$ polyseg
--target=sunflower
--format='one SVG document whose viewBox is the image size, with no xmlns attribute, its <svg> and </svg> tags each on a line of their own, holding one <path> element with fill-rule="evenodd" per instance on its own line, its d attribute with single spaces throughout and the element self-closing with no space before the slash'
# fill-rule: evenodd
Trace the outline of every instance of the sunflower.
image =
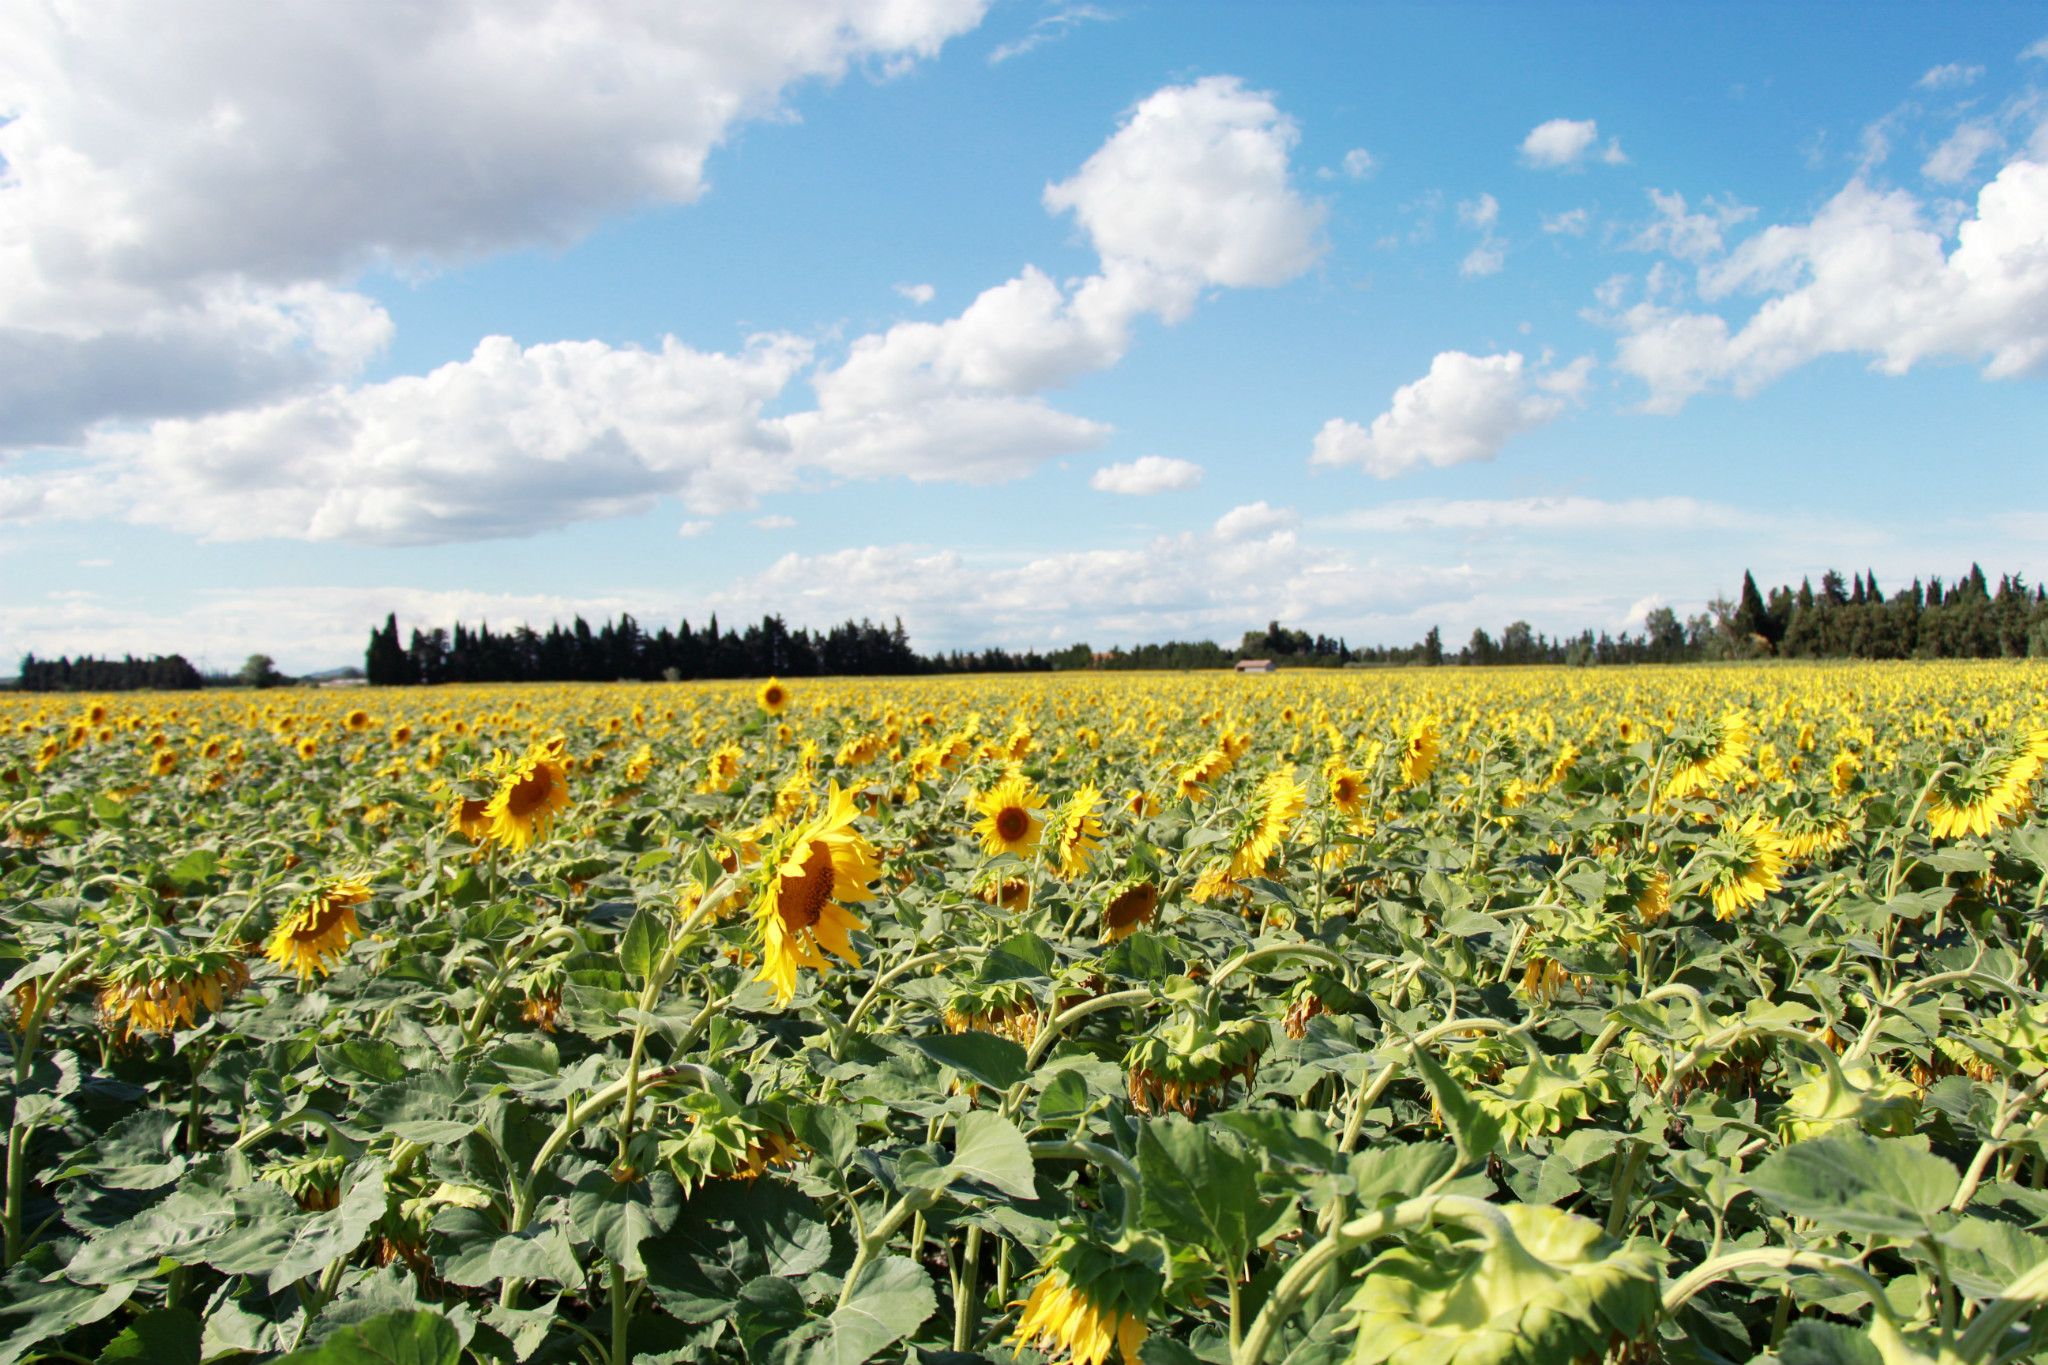
<svg viewBox="0 0 2048 1365">
<path fill-rule="evenodd" d="M 1343 815 L 1354 820 L 1363 814 L 1365 802 L 1369 794 L 1370 781 L 1365 774 L 1344 766 L 1333 760 L 1324 773 L 1326 791 L 1333 806 Z"/>
<path fill-rule="evenodd" d="M 1802 862 L 1833 853 L 1849 843 L 1850 824 L 1847 818 L 1808 808 L 1794 810 L 1782 829 L 1783 853 L 1788 860 Z"/>
<path fill-rule="evenodd" d="M 983 817 L 973 826 L 973 832 L 981 837 L 985 853 L 991 857 L 1006 852 L 1021 858 L 1029 857 L 1039 846 L 1044 823 L 1037 813 L 1044 808 L 1044 799 L 1023 776 L 1014 776 L 1005 779 L 985 793 L 973 798 L 969 806 Z"/>
<path fill-rule="evenodd" d="M 1753 736 L 1745 713 L 1738 709 L 1731 709 L 1714 721 L 1674 733 L 1672 743 L 1680 764 L 1666 781 L 1661 793 L 1663 800 L 1674 801 L 1705 793 L 1710 786 L 1734 776 L 1740 769 L 1750 749 Z"/>
<path fill-rule="evenodd" d="M 1630 887 L 1636 891 L 1633 904 L 1638 916 L 1646 923 L 1655 923 L 1670 912 L 1670 878 L 1663 870 L 1657 870 L 1644 875 L 1630 877 Z"/>
<path fill-rule="evenodd" d="M 373 722 L 367 711 L 360 709 L 350 710 L 345 717 L 343 723 L 346 729 L 353 733 L 360 733 L 368 730 Z"/>
<path fill-rule="evenodd" d="M 363 935 L 353 907 L 370 899 L 369 887 L 360 882 L 337 879 L 314 893 L 279 923 L 266 950 L 265 957 L 295 972 L 302 980 L 329 973 L 352 941 Z"/>
<path fill-rule="evenodd" d="M 2048 731 L 2036 731 L 2020 739 L 1992 747 L 1961 772 L 1937 778 L 1935 796 L 1928 807 L 1931 828 L 1935 838 L 1955 838 L 1971 834 L 1986 837 L 1999 828 L 2017 823 L 2034 806 L 2032 786 L 2048 753 Z"/>
<path fill-rule="evenodd" d="M 1779 874 L 1785 868 L 1786 858 L 1781 832 L 1776 823 L 1757 811 L 1739 825 L 1721 830 L 1701 849 L 1715 864 L 1707 880 L 1717 919 L 1729 920 L 1764 900 L 1768 893 L 1781 888 Z"/>
<path fill-rule="evenodd" d="M 295 746 L 298 757 L 303 761 L 310 761 L 318 756 L 318 742 L 313 736 L 307 736 L 300 739 Z"/>
<path fill-rule="evenodd" d="M 1084 785 L 1054 812 L 1047 821 L 1045 835 L 1051 850 L 1050 859 L 1055 874 L 1065 880 L 1085 873 L 1099 849 L 1104 830 L 1093 812 L 1102 799 L 1100 793 L 1093 785 Z"/>
<path fill-rule="evenodd" d="M 568 805 L 566 764 L 550 747 L 535 747 L 522 759 L 501 764 L 499 786 L 487 804 L 483 815 L 489 823 L 488 838 L 520 852 L 546 837 L 554 817 Z"/>
<path fill-rule="evenodd" d="M 1139 789 L 1132 788 L 1126 791 L 1124 807 L 1127 812 L 1141 819 L 1147 819 L 1158 814 L 1159 803 L 1156 797 Z"/>
<path fill-rule="evenodd" d="M 830 789 L 825 812 L 804 826 L 778 838 L 763 863 L 763 881 L 751 912 L 757 924 L 762 964 L 757 980 L 772 983 L 783 1003 L 794 997 L 799 966 L 830 970 L 821 948 L 858 967 L 860 958 L 848 939 L 848 932 L 866 927 L 845 908 L 845 904 L 873 898 L 867 887 L 881 872 L 875 848 L 851 826 L 857 815 L 852 793 L 840 789 L 835 781 Z"/>
<path fill-rule="evenodd" d="M 1229 868 L 1229 875 L 1236 880 L 1257 875 L 1280 847 L 1291 823 L 1305 809 L 1307 792 L 1290 770 L 1282 769 L 1266 775 L 1254 791 L 1251 806 L 1240 826 L 1238 843 Z"/>
<path fill-rule="evenodd" d="M 1208 789 L 1215 780 L 1230 770 L 1235 763 L 1228 752 L 1221 748 L 1210 750 L 1194 761 L 1181 768 L 1176 775 L 1175 782 L 1176 792 L 1179 797 L 1192 803 L 1199 803 L 1209 795 Z"/>
<path fill-rule="evenodd" d="M 1832 794 L 1838 798 L 1848 795 L 1853 789 L 1859 777 L 1862 766 L 1860 759 L 1855 754 L 1845 750 L 1837 754 L 1830 764 L 1829 773 Z"/>
<path fill-rule="evenodd" d="M 121 1039 L 137 1033 L 171 1034 L 178 1026 L 195 1027 L 200 1012 L 217 1012 L 225 1002 L 249 984 L 249 974 L 241 962 L 229 952 L 206 950 L 185 957 L 154 953 L 126 962 L 111 971 L 96 1000 L 102 1017 Z"/>
<path fill-rule="evenodd" d="M 1398 761 L 1400 779 L 1403 786 L 1409 788 L 1417 786 L 1427 780 L 1437 764 L 1441 751 L 1441 744 L 1433 719 L 1423 719 L 1413 725 L 1405 737 Z"/>
<path fill-rule="evenodd" d="M 173 749 L 157 749 L 152 756 L 150 771 L 151 777 L 165 777 L 174 773 L 178 765 L 178 755 Z"/>
<path fill-rule="evenodd" d="M 771 677 L 759 687 L 756 693 L 756 701 L 761 710 L 772 716 L 780 716 L 786 709 L 790 700 L 789 688 L 777 678 Z"/>
<path fill-rule="evenodd" d="M 1108 901 L 1103 917 L 1103 935 L 1105 943 L 1114 943 L 1128 937 L 1156 919 L 1159 899 L 1159 887 L 1149 880 L 1136 880 L 1122 883 Z"/>
<path fill-rule="evenodd" d="M 1041 1262 L 1046 1270 L 1023 1305 L 1023 1312 L 1013 1343 L 1020 1346 L 1035 1340 L 1051 1359 L 1063 1353 L 1070 1365 L 1103 1365 L 1114 1345 L 1126 1365 L 1138 1365 L 1140 1348 L 1150 1333 L 1146 1320 L 1163 1287 L 1164 1249 L 1126 1238 L 1105 1248 L 1064 1234 L 1048 1248 Z"/>
</svg>

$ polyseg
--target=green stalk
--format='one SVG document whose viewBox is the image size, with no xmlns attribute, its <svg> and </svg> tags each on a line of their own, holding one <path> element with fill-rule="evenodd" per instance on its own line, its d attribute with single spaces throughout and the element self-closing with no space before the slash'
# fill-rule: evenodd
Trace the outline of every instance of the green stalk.
<svg viewBox="0 0 2048 1365">
<path fill-rule="evenodd" d="M 1152 1000 L 1156 994 L 1149 988 L 1112 993 L 1086 1000 L 1055 1016 L 1045 1025 L 1033 1042 L 1027 1054 L 1026 1070 L 1035 1069 L 1059 1034 L 1069 1025 L 1090 1014 L 1105 1009 L 1127 1004 L 1136 1004 Z"/>
<path fill-rule="evenodd" d="M 33 1060 L 43 1024 L 53 1003 L 65 989 L 72 975 L 90 960 L 93 949 L 79 949 L 64 959 L 49 976 L 38 981 L 36 1004 L 20 1025 L 20 1036 L 16 1046 L 14 1092 L 17 1097 L 26 1094 Z M 35 1125 L 16 1121 L 10 1126 L 7 1147 L 6 1203 L 0 1219 L 4 1226 L 4 1261 L 0 1261 L 0 1268 L 12 1267 L 25 1251 L 23 1224 L 27 1191 L 28 1141 Z"/>
<path fill-rule="evenodd" d="M 983 1233 L 979 1226 L 970 1225 L 965 1235 L 961 1265 L 956 1288 L 953 1348 L 957 1353 L 972 1350 L 980 1309 L 978 1275 Z"/>
</svg>

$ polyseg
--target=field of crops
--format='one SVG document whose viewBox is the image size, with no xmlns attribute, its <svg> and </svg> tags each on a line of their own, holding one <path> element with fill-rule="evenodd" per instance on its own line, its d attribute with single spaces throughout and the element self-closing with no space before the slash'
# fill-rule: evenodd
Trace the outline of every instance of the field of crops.
<svg viewBox="0 0 2048 1365">
<path fill-rule="evenodd" d="M 0 1360 L 394 1362 L 506 1361 L 1158 1365 L 1550 1365 L 1570 1361 L 1991 1362 L 2048 1353 L 2034 1318 L 2048 1285 L 2048 1022 L 2042 914 L 2048 835 L 2033 809 L 2048 748 L 2048 665 L 1994 664 L 1160 675 L 0 697 L 0 941 L 10 1082 Z"/>
</svg>

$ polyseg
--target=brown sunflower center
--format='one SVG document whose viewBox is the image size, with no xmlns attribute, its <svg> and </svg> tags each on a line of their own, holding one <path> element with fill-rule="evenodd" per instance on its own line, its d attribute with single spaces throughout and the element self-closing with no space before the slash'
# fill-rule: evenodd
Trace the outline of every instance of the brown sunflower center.
<svg viewBox="0 0 2048 1365">
<path fill-rule="evenodd" d="M 1158 891 L 1151 883 L 1145 883 L 1121 893 L 1111 901 L 1107 910 L 1107 921 L 1112 928 L 1121 929 L 1149 921 L 1156 907 Z"/>
<path fill-rule="evenodd" d="M 1027 837 L 1030 829 L 1030 817 L 1025 809 L 1015 806 L 1006 806 L 996 813 L 995 820 L 995 829 L 999 838 L 1007 843 L 1019 842 Z"/>
<path fill-rule="evenodd" d="M 777 896 L 777 909 L 786 927 L 792 931 L 810 928 L 819 923 L 824 907 L 830 902 L 835 882 L 835 873 L 828 844 L 821 840 L 812 840 L 803 860 L 801 875 L 794 877 L 784 875 L 780 880 Z"/>
<path fill-rule="evenodd" d="M 516 818 L 526 819 L 547 802 L 553 790 L 552 774 L 546 768 L 539 768 L 523 777 L 513 785 L 507 799 L 507 811 Z"/>
</svg>

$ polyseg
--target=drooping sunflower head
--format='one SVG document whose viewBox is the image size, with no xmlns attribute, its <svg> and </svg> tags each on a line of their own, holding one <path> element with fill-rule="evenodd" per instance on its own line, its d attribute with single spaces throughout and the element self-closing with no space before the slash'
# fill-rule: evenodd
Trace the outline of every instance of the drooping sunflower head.
<svg viewBox="0 0 2048 1365">
<path fill-rule="evenodd" d="M 1138 1365 L 1139 1350 L 1149 1334 L 1148 1318 L 1158 1309 L 1165 1284 L 1165 1248 L 1141 1234 L 1129 1235 L 1107 1244 L 1064 1233 L 1047 1248 L 1040 1261 L 1044 1272 L 1022 1305 L 1023 1313 L 1013 1342 L 1018 1345 L 1035 1342 L 1055 1361 L 1063 1358 L 1071 1365 L 1103 1365 L 1114 1346 L 1125 1365 Z"/>
<path fill-rule="evenodd" d="M 109 972 L 96 1000 L 102 1018 L 121 1040 L 133 1034 L 169 1034 L 179 1027 L 195 1027 L 202 1014 L 216 1011 L 250 982 L 247 970 L 233 954 L 215 949 L 184 955 L 149 953 L 118 965 Z"/>
<path fill-rule="evenodd" d="M 1157 914 L 1160 893 L 1157 885 L 1149 879 L 1137 878 L 1122 882 L 1110 897 L 1104 911 L 1102 926 L 1104 943 L 1111 944 L 1120 941 L 1153 922 Z"/>
<path fill-rule="evenodd" d="M 873 898 L 867 886 L 882 875 L 877 851 L 852 825 L 858 813 L 852 794 L 833 784 L 820 816 L 778 837 L 762 859 L 752 911 L 763 965 L 756 979 L 771 983 L 783 1002 L 794 996 L 800 966 L 828 972 L 826 951 L 857 967 L 861 961 L 847 935 L 866 926 L 849 911 L 846 905 Z"/>
<path fill-rule="evenodd" d="M 1230 876 L 1241 878 L 1257 875 L 1280 847 L 1292 822 L 1306 809 L 1307 791 L 1290 770 L 1280 769 L 1261 779 L 1239 828 L 1237 842 L 1230 866 Z"/>
<path fill-rule="evenodd" d="M 1037 849 L 1042 837 L 1044 800 L 1027 778 L 1019 775 L 1006 778 L 987 791 L 973 798 L 970 805 L 982 818 L 973 826 L 973 832 L 981 837 L 985 853 L 992 857 L 1005 852 L 1026 859 Z"/>
<path fill-rule="evenodd" d="M 360 881 L 333 880 L 312 893 L 279 922 L 266 949 L 265 957 L 304 979 L 327 974 L 362 932 L 354 908 L 370 899 L 369 887 Z"/>
<path fill-rule="evenodd" d="M 168 748 L 161 748 L 153 753 L 150 766 L 150 776 L 155 777 L 166 777 L 176 772 L 179 757 L 176 751 Z"/>
<path fill-rule="evenodd" d="M 1936 778 L 1934 796 L 1926 808 L 1935 838 L 1955 838 L 1967 835 L 1987 836 L 2000 828 L 2015 824 L 2034 807 L 2033 785 L 2048 754 L 2048 731 L 2037 731 L 1990 747 L 1958 771 L 1943 773 Z"/>
<path fill-rule="evenodd" d="M 772 716 L 780 716 L 788 707 L 790 700 L 790 692 L 787 686 L 778 679 L 772 677 L 758 687 L 756 694 L 756 701 L 761 710 Z"/>
<path fill-rule="evenodd" d="M 520 759 L 503 764 L 497 787 L 483 812 L 489 826 L 488 837 L 500 844 L 519 852 L 546 838 L 555 816 L 568 806 L 567 767 L 561 756 L 548 747 L 535 747 Z"/>
<path fill-rule="evenodd" d="M 1758 810 L 1737 825 L 1726 826 L 1701 848 L 1710 866 L 1705 883 L 1711 895 L 1717 919 L 1728 920 L 1761 903 L 1769 893 L 1781 888 L 1780 874 L 1787 865 L 1782 835 L 1777 823 Z"/>
<path fill-rule="evenodd" d="M 1675 729 L 1670 738 L 1673 767 L 1661 793 L 1663 800 L 1682 800 L 1707 792 L 1713 785 L 1735 776 L 1752 748 L 1753 735 L 1746 712 L 1732 708 L 1711 722 Z"/>
<path fill-rule="evenodd" d="M 1862 769 L 1862 762 L 1855 753 L 1845 750 L 1836 755 L 1829 765 L 1830 788 L 1833 795 L 1838 799 L 1847 796 L 1854 790 Z"/>
<path fill-rule="evenodd" d="M 1633 897 L 1633 907 L 1643 923 L 1654 924 L 1670 912 L 1670 876 L 1661 869 L 1651 871 L 1630 873 L 1626 884 Z"/>
</svg>

